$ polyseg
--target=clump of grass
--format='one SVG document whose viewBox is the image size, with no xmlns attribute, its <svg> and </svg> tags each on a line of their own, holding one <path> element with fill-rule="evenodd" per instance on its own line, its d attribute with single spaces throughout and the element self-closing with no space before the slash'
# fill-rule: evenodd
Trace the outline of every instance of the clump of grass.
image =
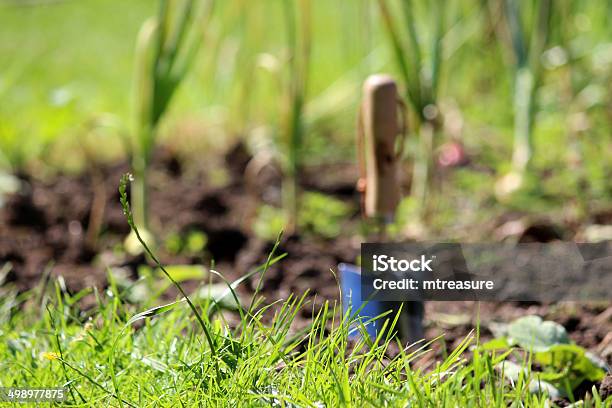
<svg viewBox="0 0 612 408">
<path fill-rule="evenodd" d="M 14 310 L 9 321 L 0 325 L 0 383 L 4 386 L 66 386 L 69 390 L 67 404 L 86 406 L 178 406 L 192 404 L 206 406 L 496 406 L 551 407 L 545 393 L 529 393 L 532 378 L 526 372 L 513 384 L 505 381 L 496 366 L 504 358 L 487 351 L 478 352 L 474 360 L 466 360 L 468 348 L 478 339 L 468 337 L 446 357 L 427 370 L 414 368 L 414 362 L 428 352 L 428 345 L 422 344 L 407 348 L 402 346 L 395 358 L 388 356 L 394 340 L 384 336 L 374 339 L 364 338 L 351 345 L 348 335 L 355 323 L 348 315 L 340 316 L 336 305 L 327 303 L 301 331 L 294 326 L 295 317 L 302 309 L 311 307 L 304 296 L 290 297 L 279 302 L 274 310 L 262 306 L 247 315 L 245 305 L 241 324 L 235 327 L 229 324 L 222 314 L 212 315 L 210 326 L 217 353 L 216 358 L 202 339 L 193 314 L 183 302 L 155 310 L 130 322 L 136 306 L 125 303 L 121 290 L 111 287 L 105 295 L 97 294 L 97 305 L 85 313 L 76 307 L 80 294 L 69 294 L 58 287 L 45 293 L 47 313 L 40 315 L 37 308 Z M 595 390 L 589 406 L 606 406 Z M 212 303 L 197 302 L 205 315 L 213 311 Z M 34 298 L 31 293 L 22 296 L 22 300 Z M 112 355 L 114 370 L 108 365 Z M 151 307 L 149 302 L 136 307 Z M 113 387 L 113 376 L 119 391 Z"/>
<path fill-rule="evenodd" d="M 134 188 L 132 189 L 135 223 L 143 229 L 142 233 L 148 235 L 147 186 L 147 175 L 159 123 L 169 105 L 176 90 L 187 73 L 202 40 L 204 29 L 213 4 L 213 0 L 160 0 L 158 15 L 146 21 L 142 26 L 137 39 L 134 83 L 135 145 L 133 163 L 135 178 Z"/>
</svg>

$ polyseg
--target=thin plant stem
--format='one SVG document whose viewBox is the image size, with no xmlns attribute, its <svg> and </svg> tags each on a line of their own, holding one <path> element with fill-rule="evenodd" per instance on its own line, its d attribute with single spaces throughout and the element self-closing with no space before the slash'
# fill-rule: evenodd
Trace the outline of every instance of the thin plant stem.
<svg viewBox="0 0 612 408">
<path fill-rule="evenodd" d="M 141 236 L 137 226 L 136 226 L 127 196 L 127 185 L 132 179 L 132 175 L 126 174 L 121 177 L 119 188 L 120 198 L 121 204 L 128 223 L 133 230 L 146 252 L 165 275 L 179 291 L 183 297 L 187 302 L 203 330 L 211 351 L 215 355 L 216 353 L 216 348 L 210 330 L 195 306 L 190 299 L 180 284 L 174 280 L 150 249 Z"/>
</svg>

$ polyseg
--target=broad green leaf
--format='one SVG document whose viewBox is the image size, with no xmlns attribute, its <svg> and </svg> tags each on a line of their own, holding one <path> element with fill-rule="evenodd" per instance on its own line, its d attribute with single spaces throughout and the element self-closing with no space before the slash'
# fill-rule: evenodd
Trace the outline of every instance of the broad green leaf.
<svg viewBox="0 0 612 408">
<path fill-rule="evenodd" d="M 570 377 L 573 377 L 578 382 L 583 379 L 595 382 L 601 380 L 605 375 L 606 371 L 605 362 L 602 366 L 600 361 L 596 360 L 596 357 L 586 351 L 583 347 L 573 344 L 559 344 L 551 347 L 548 351 L 536 353 L 535 358 L 541 364 L 555 369 L 555 371 L 560 372 L 566 371 Z"/>
<path fill-rule="evenodd" d="M 526 316 L 518 319 L 509 325 L 508 330 L 508 339 L 511 344 L 516 344 L 525 349 L 537 352 L 542 352 L 547 351 L 550 347 L 560 344 L 568 344 L 569 340 L 566 330 L 560 324 L 550 321 L 544 321 L 538 316 Z"/>
<path fill-rule="evenodd" d="M 596 355 L 586 350 L 585 355 L 595 366 L 596 366 L 608 373 L 612 372 L 612 370 L 603 359 Z"/>
</svg>

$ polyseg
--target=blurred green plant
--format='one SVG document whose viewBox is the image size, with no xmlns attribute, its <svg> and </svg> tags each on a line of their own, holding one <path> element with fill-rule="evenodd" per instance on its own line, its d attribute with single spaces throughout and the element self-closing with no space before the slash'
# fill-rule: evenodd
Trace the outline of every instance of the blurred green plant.
<svg viewBox="0 0 612 408">
<path fill-rule="evenodd" d="M 328 239 L 337 237 L 342 231 L 343 222 L 350 216 L 353 209 L 346 203 L 340 200 L 324 194 L 315 192 L 305 192 L 302 196 L 298 216 L 300 232 L 311 234 Z M 263 205 L 258 210 L 257 217 L 254 223 L 253 228 L 256 235 L 262 238 L 273 241 L 286 223 L 285 213 L 279 209 L 268 205 Z"/>
<path fill-rule="evenodd" d="M 544 321 L 539 316 L 532 315 L 522 317 L 507 325 L 500 326 L 498 337 L 483 344 L 478 352 L 483 351 L 499 350 L 504 351 L 502 361 L 499 365 L 506 376 L 513 381 L 517 381 L 519 376 L 532 377 L 530 387 L 532 391 L 540 391 L 544 386 L 551 395 L 568 396 L 573 402 L 575 389 L 586 380 L 593 382 L 601 381 L 609 369 L 605 362 L 583 348 L 570 342 L 568 335 L 564 327 L 552 321 Z M 521 367 L 505 359 L 511 355 L 515 348 L 520 351 L 532 353 L 532 361 L 540 365 L 540 371 L 529 372 L 530 367 Z"/>
<path fill-rule="evenodd" d="M 286 98 L 284 102 L 282 131 L 282 140 L 285 152 L 283 160 L 283 182 L 282 186 L 283 204 L 287 218 L 286 231 L 293 231 L 297 228 L 298 202 L 299 189 L 298 182 L 298 177 L 302 164 L 303 139 L 305 131 L 304 111 L 308 81 L 311 49 L 311 0 L 300 0 L 296 2 L 292 0 L 283 0 L 283 17 L 285 22 L 288 57 L 288 68 L 286 72 L 285 86 Z"/>
<path fill-rule="evenodd" d="M 272 240 L 278 231 L 282 231 L 284 226 L 286 223 L 283 211 L 275 207 L 268 205 L 262 205 L 257 212 L 257 216 L 253 224 L 253 231 L 255 235 L 263 239 Z"/>
<path fill-rule="evenodd" d="M 147 188 L 147 174 L 160 120 L 166 111 L 177 88 L 185 76 L 196 54 L 202 39 L 208 18 L 212 10 L 213 0 L 160 0 L 158 15 L 147 20 L 142 26 L 137 39 L 134 84 L 135 144 L 133 163 L 135 179 L 131 192 L 134 210 L 134 218 L 144 237 L 150 236 L 148 231 Z M 130 240 L 135 241 L 132 234 Z"/>
<path fill-rule="evenodd" d="M 191 254 L 198 254 L 205 250 L 208 240 L 208 236 L 203 231 L 193 230 L 182 236 L 177 233 L 172 233 L 168 235 L 164 241 L 164 247 L 170 254 L 177 255 L 182 253 Z"/>
<path fill-rule="evenodd" d="M 442 61 L 442 42 L 446 27 L 446 10 L 449 6 L 441 0 L 426 3 L 427 23 L 420 22 L 420 13 L 417 17 L 417 8 L 412 0 L 400 0 L 401 16 L 400 23 L 403 28 L 402 33 L 397 27 L 397 20 L 387 0 L 378 0 L 379 9 L 405 89 L 405 97 L 409 102 L 415 114 L 411 124 L 412 131 L 418 136 L 419 150 L 414 156 L 415 160 L 412 183 L 412 195 L 416 197 L 421 213 L 425 210 L 427 195 L 432 176 L 433 155 L 436 135 L 440 130 L 438 94 Z M 427 38 L 430 45 L 425 46 Z"/>
<path fill-rule="evenodd" d="M 502 179 L 498 187 L 498 195 L 503 196 L 511 193 L 522 186 L 525 173 L 529 168 L 533 152 L 533 146 L 532 135 L 536 110 L 536 95 L 540 86 L 543 70 L 541 58 L 549 43 L 550 23 L 553 10 L 552 0 L 539 0 L 527 2 L 514 0 L 503 0 L 505 6 L 503 16 L 508 29 L 506 38 L 500 38 L 501 42 L 507 46 L 511 52 L 514 62 L 513 68 L 514 88 L 513 102 L 514 124 L 514 142 L 511 172 Z"/>
<path fill-rule="evenodd" d="M 309 192 L 303 196 L 302 208 L 300 212 L 300 219 L 301 227 L 308 231 L 311 231 L 326 238 L 335 238 L 341 234 L 343 221 L 350 216 L 351 208 L 348 204 L 336 198 L 321 193 L 313 192 Z"/>
</svg>

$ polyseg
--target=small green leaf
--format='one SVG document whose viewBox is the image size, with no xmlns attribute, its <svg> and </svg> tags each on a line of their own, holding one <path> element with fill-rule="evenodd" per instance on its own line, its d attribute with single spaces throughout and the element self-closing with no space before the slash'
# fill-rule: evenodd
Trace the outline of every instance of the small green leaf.
<svg viewBox="0 0 612 408">
<path fill-rule="evenodd" d="M 484 343 L 480 346 L 482 350 L 502 350 L 507 349 L 511 346 L 508 341 L 505 337 L 501 337 L 503 338 L 496 338 Z"/>
<path fill-rule="evenodd" d="M 172 233 L 165 239 L 164 244 L 165 249 L 172 255 L 176 255 L 180 253 L 182 249 L 183 243 L 180 235 L 176 233 Z"/>
<path fill-rule="evenodd" d="M 516 344 L 525 349 L 537 352 L 542 352 L 546 351 L 551 347 L 558 344 L 568 344 L 569 340 L 566 330 L 560 324 L 550 321 L 544 321 L 538 316 L 526 316 L 518 319 L 509 325 L 508 330 L 508 339 L 511 344 Z"/>
<path fill-rule="evenodd" d="M 170 265 L 165 267 L 166 270 L 171 277 L 177 282 L 181 282 L 189 280 L 200 280 L 207 276 L 207 272 L 205 268 L 200 265 Z M 155 272 L 161 274 L 162 272 L 158 267 Z"/>
<path fill-rule="evenodd" d="M 185 248 L 188 252 L 193 253 L 198 253 L 204 250 L 208 242 L 208 237 L 204 232 L 200 231 L 191 231 L 188 235 L 185 241 Z"/>
</svg>

